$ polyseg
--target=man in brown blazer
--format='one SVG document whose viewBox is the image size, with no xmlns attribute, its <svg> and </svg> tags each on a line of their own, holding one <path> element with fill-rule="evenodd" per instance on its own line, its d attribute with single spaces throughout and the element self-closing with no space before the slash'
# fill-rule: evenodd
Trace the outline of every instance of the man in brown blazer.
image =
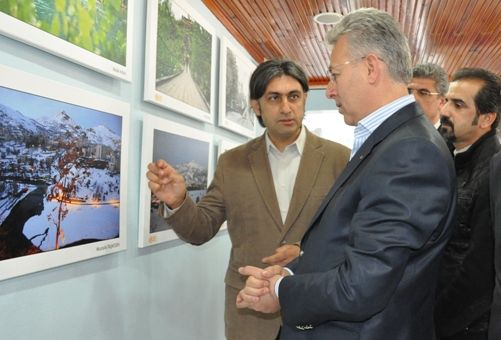
<svg viewBox="0 0 501 340">
<path fill-rule="evenodd" d="M 293 62 L 285 60 L 271 60 L 258 65 L 251 78 L 250 88 L 251 105 L 260 123 L 267 130 L 263 135 L 225 153 L 219 158 L 214 178 L 205 196 L 196 205 L 187 194 L 183 177 L 165 161 L 159 160 L 148 165 L 149 186 L 156 197 L 165 203 L 164 217 L 181 239 L 193 244 L 205 243 L 215 236 L 223 222 L 227 221 L 228 231 L 232 244 L 230 259 L 226 275 L 225 327 L 226 337 L 233 340 L 274 340 L 277 336 L 281 323 L 279 314 L 267 315 L 249 310 L 237 310 L 235 304 L 237 293 L 245 286 L 245 279 L 237 272 L 240 266 L 250 264 L 260 267 L 276 264 L 284 265 L 299 255 L 299 243 L 312 217 L 337 177 L 348 161 L 350 150 L 342 145 L 323 139 L 311 133 L 302 125 L 308 89 L 307 79 L 302 69 Z"/>
</svg>

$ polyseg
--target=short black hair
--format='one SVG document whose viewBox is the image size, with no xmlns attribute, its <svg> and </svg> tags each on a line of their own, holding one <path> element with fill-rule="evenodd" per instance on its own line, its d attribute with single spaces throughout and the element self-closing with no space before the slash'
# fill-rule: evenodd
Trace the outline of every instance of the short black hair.
<svg viewBox="0 0 501 340">
<path fill-rule="evenodd" d="M 251 77 L 249 85 L 250 99 L 253 100 L 257 100 L 263 96 L 270 81 L 275 78 L 281 76 L 289 76 L 295 79 L 300 83 L 302 88 L 305 93 L 309 91 L 308 81 L 304 70 L 297 64 L 291 60 L 283 59 L 273 59 L 261 63 L 254 71 Z M 259 122 L 262 127 L 265 127 L 264 123 L 261 116 L 257 116 Z"/>
</svg>

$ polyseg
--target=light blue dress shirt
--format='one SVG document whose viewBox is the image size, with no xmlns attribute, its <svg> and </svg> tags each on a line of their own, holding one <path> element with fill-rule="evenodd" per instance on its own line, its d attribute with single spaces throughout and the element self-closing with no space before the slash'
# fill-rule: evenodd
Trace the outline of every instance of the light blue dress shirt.
<svg viewBox="0 0 501 340">
<path fill-rule="evenodd" d="M 356 153 L 363 144 L 374 131 L 388 118 L 397 111 L 403 107 L 415 101 L 414 95 L 407 95 L 396 100 L 382 107 L 360 120 L 356 126 L 354 130 L 354 142 L 353 147 L 351 151 L 350 160 Z"/>
</svg>

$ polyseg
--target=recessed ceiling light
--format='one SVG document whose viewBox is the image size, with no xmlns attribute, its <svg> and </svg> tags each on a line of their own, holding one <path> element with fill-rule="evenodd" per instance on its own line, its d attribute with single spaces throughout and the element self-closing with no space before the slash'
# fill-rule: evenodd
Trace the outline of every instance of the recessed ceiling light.
<svg viewBox="0 0 501 340">
<path fill-rule="evenodd" d="M 339 22 L 342 18 L 342 15 L 338 13 L 330 12 L 326 12 L 328 13 L 321 13 L 314 16 L 314 21 L 320 24 L 329 25 L 335 24 Z"/>
</svg>

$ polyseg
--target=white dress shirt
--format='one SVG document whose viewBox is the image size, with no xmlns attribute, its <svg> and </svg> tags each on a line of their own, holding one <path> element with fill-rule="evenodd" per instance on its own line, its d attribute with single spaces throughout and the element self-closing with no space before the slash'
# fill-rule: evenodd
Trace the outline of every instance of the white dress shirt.
<svg viewBox="0 0 501 340">
<path fill-rule="evenodd" d="M 284 224 L 287 215 L 301 158 L 303 153 L 306 136 L 305 129 L 301 127 L 301 131 L 296 141 L 289 145 L 282 151 L 278 150 L 276 146 L 272 142 L 267 133 L 265 137 L 267 149 L 268 158 L 271 170 L 276 194 L 281 216 Z"/>
</svg>

